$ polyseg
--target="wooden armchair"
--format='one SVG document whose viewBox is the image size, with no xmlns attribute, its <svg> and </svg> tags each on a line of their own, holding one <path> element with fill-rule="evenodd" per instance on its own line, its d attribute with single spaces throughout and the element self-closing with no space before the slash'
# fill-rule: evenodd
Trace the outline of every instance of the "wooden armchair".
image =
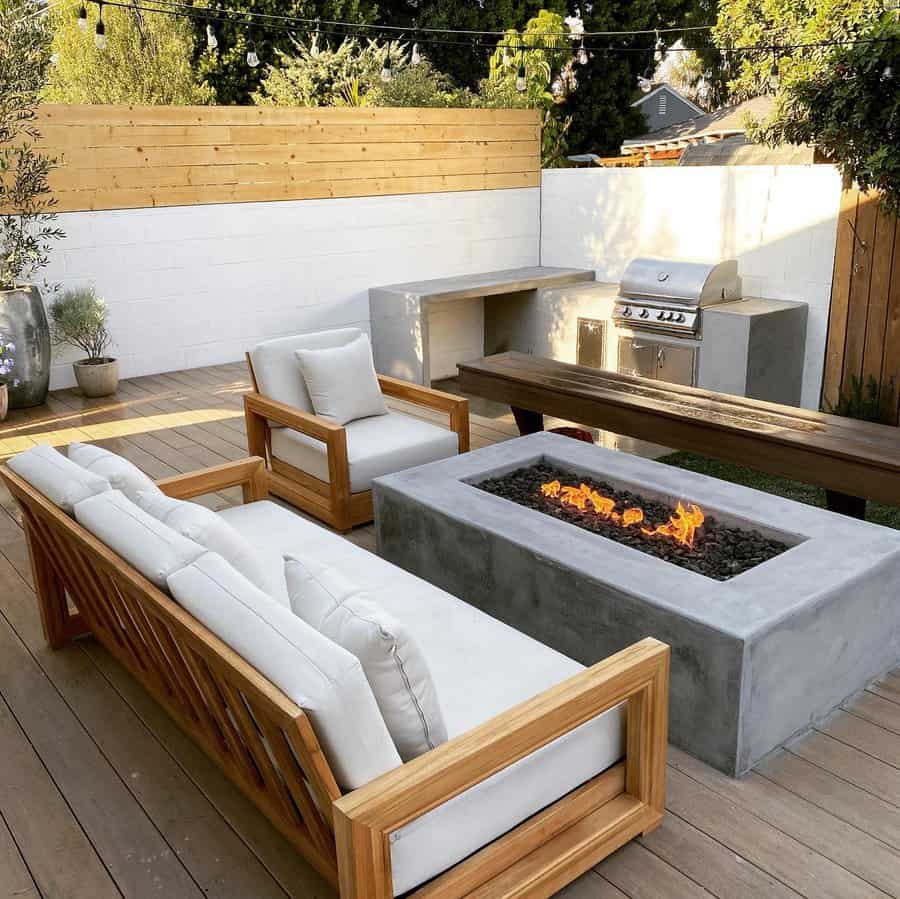
<svg viewBox="0 0 900 899">
<path fill-rule="evenodd" d="M 246 354 L 253 389 L 244 395 L 248 452 L 268 460 L 269 491 L 342 532 L 372 520 L 374 516 L 371 489 L 353 490 L 348 452 L 348 427 L 339 425 L 327 419 L 272 399 L 261 392 L 250 354 Z M 378 380 L 384 396 L 449 415 L 450 430 L 456 433 L 459 454 L 469 450 L 469 427 L 468 400 L 453 395 L 379 374 Z M 272 431 L 279 426 L 290 429 L 324 444 L 327 455 L 327 480 L 273 454 Z"/>
</svg>

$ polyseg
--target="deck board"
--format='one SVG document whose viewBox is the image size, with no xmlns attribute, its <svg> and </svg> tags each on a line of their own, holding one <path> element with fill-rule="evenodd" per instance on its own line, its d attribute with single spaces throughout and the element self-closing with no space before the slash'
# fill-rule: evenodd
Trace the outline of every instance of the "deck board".
<svg viewBox="0 0 900 899">
<path fill-rule="evenodd" d="M 330 899 L 334 893 L 99 643 L 89 638 L 55 654 L 44 645 L 31 586 L 31 574 L 16 507 L 5 490 L 0 490 L 0 793 L 0 896 L 100 899 L 150 895 Z M 669 812 L 661 828 L 613 855 L 561 893 L 568 899 L 798 899 L 879 899 L 900 896 L 900 670 L 886 673 L 815 728 L 769 756 L 748 776 L 734 781 L 672 747 L 669 760 Z M 87 401 L 72 389 L 53 393 L 46 408 L 13 414 L 0 428 L 0 456 L 48 440 L 58 445 L 89 439 L 122 454 L 157 479 L 245 455 L 241 392 L 249 386 L 241 364 L 148 376 L 123 382 L 117 398 Z M 513 420 L 472 417 L 473 447 L 517 436 Z M 348 535 L 355 544 L 374 551 L 374 528 L 367 524 Z M 239 500 L 239 491 L 229 490 L 204 500 L 215 509 Z"/>
</svg>

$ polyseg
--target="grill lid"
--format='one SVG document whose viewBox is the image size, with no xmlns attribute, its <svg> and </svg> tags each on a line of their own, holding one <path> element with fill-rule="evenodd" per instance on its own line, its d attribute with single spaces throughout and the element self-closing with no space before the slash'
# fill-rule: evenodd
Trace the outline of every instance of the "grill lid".
<svg viewBox="0 0 900 899">
<path fill-rule="evenodd" d="M 732 259 L 714 263 L 700 263 L 644 257 L 637 257 L 628 264 L 619 285 L 619 296 L 631 298 L 643 298 L 656 301 L 703 306 L 741 298 L 741 281 L 737 271 L 737 261 Z"/>
</svg>

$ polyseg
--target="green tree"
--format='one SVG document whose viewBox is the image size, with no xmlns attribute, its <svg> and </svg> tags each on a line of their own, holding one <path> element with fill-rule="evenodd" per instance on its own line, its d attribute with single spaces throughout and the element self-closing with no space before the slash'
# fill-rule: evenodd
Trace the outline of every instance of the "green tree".
<svg viewBox="0 0 900 899">
<path fill-rule="evenodd" d="M 388 83 L 377 82 L 367 95 L 369 104 L 376 106 L 393 107 L 459 107 L 472 105 L 474 98 L 468 89 L 457 87 L 449 76 L 435 68 L 428 59 L 423 58 L 417 65 L 406 65 L 396 70 Z"/>
<path fill-rule="evenodd" d="M 78 27 L 77 6 L 68 3 L 53 8 L 49 14 L 53 31 L 52 50 L 55 63 L 48 71 L 43 97 L 46 101 L 64 103 L 121 103 L 177 105 L 210 103 L 214 99 L 212 91 L 199 83 L 192 65 L 193 37 L 190 25 L 182 19 L 124 8 L 106 6 L 103 11 L 107 42 L 105 49 L 95 47 L 94 32 L 98 15 L 95 5 L 88 3 L 88 27 L 84 33 Z"/>
<path fill-rule="evenodd" d="M 207 49 L 206 19 L 199 17 L 193 23 L 196 37 L 195 61 L 203 82 L 213 90 L 217 103 L 224 105 L 245 105 L 252 102 L 252 95 L 260 89 L 263 78 L 267 76 L 267 65 L 277 65 L 280 61 L 279 52 L 291 55 L 295 50 L 294 39 L 310 44 L 314 28 L 311 24 L 305 31 L 299 27 L 291 33 L 281 29 L 248 30 L 245 25 L 230 21 L 219 21 L 214 26 L 219 48 L 212 50 Z M 208 10 L 213 18 L 218 7 L 239 13 L 362 23 L 370 23 L 375 20 L 377 8 L 376 0 L 237 0 L 225 3 L 218 0 L 198 0 L 194 5 Z M 261 65 L 252 69 L 245 60 L 251 40 L 255 46 Z M 323 25 L 321 38 L 337 43 L 344 35 L 324 34 L 335 29 Z"/>
</svg>

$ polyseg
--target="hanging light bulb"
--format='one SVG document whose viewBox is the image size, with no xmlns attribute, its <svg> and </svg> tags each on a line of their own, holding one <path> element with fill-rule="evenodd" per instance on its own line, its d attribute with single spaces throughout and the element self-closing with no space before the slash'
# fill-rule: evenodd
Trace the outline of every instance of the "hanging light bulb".
<svg viewBox="0 0 900 899">
<path fill-rule="evenodd" d="M 654 55 L 654 60 L 658 63 L 662 62 L 665 55 L 666 47 L 665 43 L 657 30 L 656 35 L 656 39 Z"/>
<path fill-rule="evenodd" d="M 313 57 L 319 54 L 319 38 L 320 34 L 319 21 L 317 18 L 316 23 L 316 29 L 313 34 L 310 46 L 310 52 Z"/>
<path fill-rule="evenodd" d="M 381 80 L 383 83 L 387 83 L 391 81 L 393 77 L 390 55 L 388 54 L 385 59 L 380 75 Z"/>
<path fill-rule="evenodd" d="M 60 58 L 59 52 L 53 52 L 49 58 L 50 64 L 55 66 L 58 65 Z"/>
<path fill-rule="evenodd" d="M 584 44 L 584 38 L 582 37 L 576 56 L 577 63 L 583 66 L 587 64 L 589 60 L 589 56 Z"/>
<path fill-rule="evenodd" d="M 412 50 L 411 57 L 411 65 L 416 66 L 421 63 L 422 59 L 419 49 L 418 43 L 414 43 Z"/>
<path fill-rule="evenodd" d="M 644 76 L 639 76 L 637 80 L 639 89 L 644 93 L 648 93 L 652 90 L 653 84 L 651 79 Z"/>
<path fill-rule="evenodd" d="M 778 91 L 780 84 L 777 49 L 773 48 L 773 58 L 769 73 L 768 82 L 769 89 L 774 93 Z"/>
<path fill-rule="evenodd" d="M 248 43 L 248 51 L 246 57 L 247 65 L 252 68 L 258 67 L 260 63 L 255 42 L 251 39 Z"/>
<path fill-rule="evenodd" d="M 508 66 L 510 62 L 510 59 L 508 47 L 505 43 L 502 48 L 502 53 L 501 64 L 504 68 Z"/>
<path fill-rule="evenodd" d="M 211 51 L 217 50 L 218 45 L 218 40 L 213 25 L 209 22 L 206 27 L 207 48 Z"/>
<path fill-rule="evenodd" d="M 77 20 L 78 28 L 83 32 L 87 31 L 88 21 L 87 10 L 83 2 L 81 4 L 77 16 Z"/>
<path fill-rule="evenodd" d="M 527 78 L 525 65 L 523 61 L 519 66 L 515 86 L 516 90 L 521 93 L 525 92 L 527 88 Z"/>
<path fill-rule="evenodd" d="M 99 14 L 98 21 L 95 28 L 94 42 L 97 49 L 104 50 L 107 45 L 107 40 L 105 26 L 102 16 L 103 8 L 102 2 L 98 4 Z"/>
<path fill-rule="evenodd" d="M 554 97 L 561 97 L 564 91 L 564 87 L 561 79 L 558 76 L 553 82 L 551 86 L 551 91 Z"/>
<path fill-rule="evenodd" d="M 884 82 L 890 81 L 894 78 L 892 67 L 890 64 L 887 64 L 883 70 L 881 76 L 881 81 Z"/>
</svg>

